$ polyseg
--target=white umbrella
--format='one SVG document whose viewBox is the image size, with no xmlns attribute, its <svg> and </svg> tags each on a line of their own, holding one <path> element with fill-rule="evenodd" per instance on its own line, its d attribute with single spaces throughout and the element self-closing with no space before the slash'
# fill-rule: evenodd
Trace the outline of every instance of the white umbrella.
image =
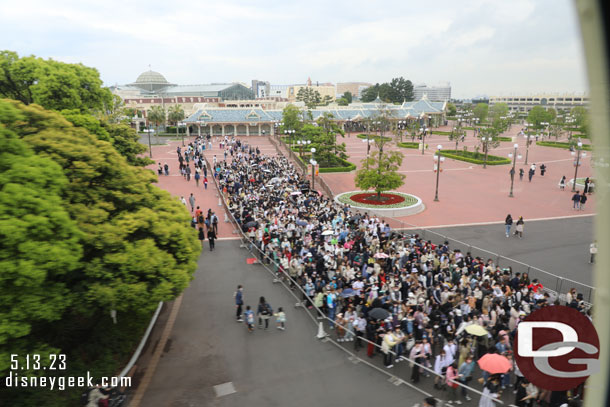
<svg viewBox="0 0 610 407">
<path fill-rule="evenodd" d="M 292 195 L 300 195 L 303 193 L 300 191 L 295 191 L 290 194 Z"/>
<path fill-rule="evenodd" d="M 334 234 L 335 233 L 331 230 L 329 229 L 322 232 L 323 237 L 324 236 L 326 236 Z"/>
<path fill-rule="evenodd" d="M 388 254 L 381 252 L 379 252 L 374 255 L 374 258 L 388 258 L 389 256 Z"/>
</svg>

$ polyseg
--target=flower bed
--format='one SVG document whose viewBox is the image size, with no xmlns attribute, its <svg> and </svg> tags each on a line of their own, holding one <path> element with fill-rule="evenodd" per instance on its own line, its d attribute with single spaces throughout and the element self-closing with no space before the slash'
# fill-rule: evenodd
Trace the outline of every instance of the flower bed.
<svg viewBox="0 0 610 407">
<path fill-rule="evenodd" d="M 338 201 L 345 204 L 353 205 L 358 207 L 383 209 L 388 208 L 404 208 L 412 206 L 418 203 L 418 198 L 408 194 L 398 192 L 382 193 L 381 196 L 386 199 L 382 201 L 376 201 L 377 194 L 375 192 L 356 191 L 342 194 L 337 197 Z"/>
</svg>

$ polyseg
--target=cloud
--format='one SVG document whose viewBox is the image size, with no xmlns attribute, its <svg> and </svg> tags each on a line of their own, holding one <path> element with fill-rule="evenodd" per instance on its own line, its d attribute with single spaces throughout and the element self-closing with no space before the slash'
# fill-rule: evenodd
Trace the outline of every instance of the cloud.
<svg viewBox="0 0 610 407">
<path fill-rule="evenodd" d="M 0 31 L 4 47 L 18 52 L 85 64 L 96 67 L 107 84 L 130 83 L 150 65 L 173 82 L 185 84 L 262 79 L 277 83 L 303 83 L 310 75 L 313 81 L 327 82 L 352 81 L 383 82 L 400 75 L 419 83 L 452 82 L 454 96 L 462 97 L 539 89 L 583 91 L 587 85 L 575 12 L 570 0 L 467 0 L 460 2 L 445 0 L 430 0 L 424 3 L 408 1 L 332 1 L 312 0 L 308 2 L 271 0 L 257 2 L 245 0 L 212 1 L 178 0 L 170 2 L 155 0 L 130 2 L 114 0 L 89 0 L 85 2 L 70 0 L 5 0 L 0 6 Z"/>
</svg>

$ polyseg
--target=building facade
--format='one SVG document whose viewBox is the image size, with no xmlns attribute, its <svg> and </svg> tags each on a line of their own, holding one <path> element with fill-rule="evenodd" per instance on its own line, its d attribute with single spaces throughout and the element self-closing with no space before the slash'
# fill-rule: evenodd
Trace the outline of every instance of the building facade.
<svg viewBox="0 0 610 407">
<path fill-rule="evenodd" d="M 544 94 L 509 96 L 496 96 L 490 97 L 489 104 L 492 106 L 498 103 L 504 103 L 508 105 L 509 111 L 523 113 L 527 113 L 535 106 L 541 106 L 548 110 L 552 108 L 558 112 L 563 111 L 569 111 L 575 107 L 588 107 L 589 99 L 585 94 L 571 94 L 549 93 Z"/>
<path fill-rule="evenodd" d="M 423 84 L 414 85 L 413 92 L 414 96 L 414 100 L 418 100 L 422 99 L 425 94 L 429 100 L 436 101 L 449 101 L 451 98 L 451 87 L 449 83 L 445 83 L 438 86 L 430 86 Z"/>
<path fill-rule="evenodd" d="M 365 89 L 373 85 L 371 83 L 361 82 L 346 82 L 342 83 L 336 83 L 336 93 L 337 97 L 341 97 L 346 92 L 350 92 L 354 98 L 359 98 L 361 90 Z"/>
</svg>

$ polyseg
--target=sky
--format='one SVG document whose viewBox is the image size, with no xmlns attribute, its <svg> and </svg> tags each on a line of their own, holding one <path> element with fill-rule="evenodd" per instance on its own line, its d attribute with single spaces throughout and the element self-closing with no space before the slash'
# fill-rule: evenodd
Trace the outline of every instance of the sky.
<svg viewBox="0 0 610 407">
<path fill-rule="evenodd" d="M 433 85 L 449 81 L 454 98 L 527 94 L 542 92 L 587 92 L 587 81 L 579 25 L 572 0 L 402 0 L 352 1 L 230 0 L 117 1 L 113 0 L 2 0 L 0 6 L 0 48 L 15 51 L 20 55 L 32 55 L 96 67 L 106 85 L 133 83 L 139 74 L 150 69 L 162 73 L 171 83 L 186 84 L 241 82 L 249 85 L 252 79 L 266 80 L 274 84 L 305 83 L 309 76 L 313 82 L 387 82 L 401 76 L 414 82 Z"/>
</svg>

